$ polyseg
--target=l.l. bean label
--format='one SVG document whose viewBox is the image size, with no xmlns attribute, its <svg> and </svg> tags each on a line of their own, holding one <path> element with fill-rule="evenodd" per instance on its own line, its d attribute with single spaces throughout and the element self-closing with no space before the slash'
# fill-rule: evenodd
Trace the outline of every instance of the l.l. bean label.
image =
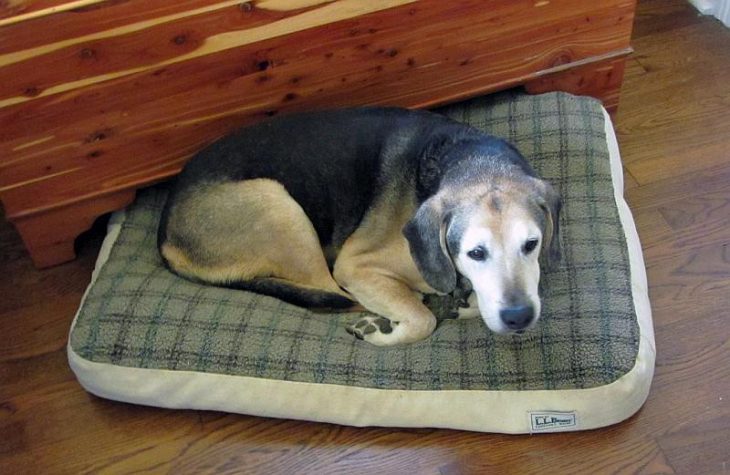
<svg viewBox="0 0 730 475">
<path fill-rule="evenodd" d="M 541 411 L 539 412 L 529 412 L 531 432 L 554 432 L 576 430 L 578 423 L 578 418 L 576 410 L 567 412 L 561 411 Z"/>
</svg>

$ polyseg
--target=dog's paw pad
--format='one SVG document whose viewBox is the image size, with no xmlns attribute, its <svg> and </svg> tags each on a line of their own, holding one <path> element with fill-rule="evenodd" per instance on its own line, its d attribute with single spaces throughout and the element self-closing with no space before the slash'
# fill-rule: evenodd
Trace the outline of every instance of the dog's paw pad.
<svg viewBox="0 0 730 475">
<path fill-rule="evenodd" d="M 364 316 L 353 323 L 346 326 L 346 331 L 361 340 L 369 340 L 369 337 L 375 334 L 386 335 L 393 332 L 393 327 L 398 324 L 384 317 L 378 316 Z"/>
</svg>

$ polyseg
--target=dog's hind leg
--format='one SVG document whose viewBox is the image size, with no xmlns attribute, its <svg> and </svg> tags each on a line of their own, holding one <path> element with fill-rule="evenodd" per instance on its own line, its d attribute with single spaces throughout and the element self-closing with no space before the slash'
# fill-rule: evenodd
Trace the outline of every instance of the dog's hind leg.
<svg viewBox="0 0 730 475">
<path fill-rule="evenodd" d="M 248 289 L 275 296 L 299 305 L 330 306 L 327 302 L 340 302 L 336 306 L 346 306 L 349 297 L 335 282 L 329 270 L 313 225 L 300 206 L 278 182 L 266 178 L 207 185 L 181 198 L 171 208 L 166 231 L 166 240 L 161 246 L 161 253 L 172 269 L 184 276 L 196 280 L 229 287 Z M 312 298 L 317 292 L 324 293 L 320 298 Z"/>
</svg>

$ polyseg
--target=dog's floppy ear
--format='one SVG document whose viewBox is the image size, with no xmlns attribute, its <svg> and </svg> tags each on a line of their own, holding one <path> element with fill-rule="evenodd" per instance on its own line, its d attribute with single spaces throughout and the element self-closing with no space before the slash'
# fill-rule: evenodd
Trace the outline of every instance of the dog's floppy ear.
<svg viewBox="0 0 730 475">
<path fill-rule="evenodd" d="M 411 255 L 424 279 L 432 288 L 439 292 L 448 293 L 454 290 L 457 284 L 457 277 L 455 267 L 446 247 L 446 233 L 450 219 L 451 213 L 444 211 L 442 204 L 437 197 L 432 197 L 424 202 L 419 208 L 414 217 L 403 227 L 403 233 L 408 241 Z"/>
<path fill-rule="evenodd" d="M 538 179 L 540 192 L 539 195 L 538 204 L 545 214 L 546 224 L 543 239 L 543 244 L 542 251 L 546 256 L 548 265 L 554 266 L 561 261 L 560 229 L 559 220 L 562 207 L 562 201 L 560 196 L 550 184 L 544 180 Z"/>
</svg>

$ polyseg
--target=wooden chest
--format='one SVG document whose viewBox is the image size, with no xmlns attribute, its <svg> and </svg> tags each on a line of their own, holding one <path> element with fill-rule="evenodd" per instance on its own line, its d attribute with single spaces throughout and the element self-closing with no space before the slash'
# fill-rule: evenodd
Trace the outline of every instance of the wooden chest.
<svg viewBox="0 0 730 475">
<path fill-rule="evenodd" d="M 425 107 L 521 85 L 531 93 L 559 90 L 599 97 L 609 109 L 616 109 L 636 4 L 634 0 L 362 0 L 263 0 L 241 1 L 201 0 L 13 0 L 0 3 L 0 196 L 7 218 L 16 225 L 36 265 L 44 267 L 74 258 L 73 240 L 102 214 L 123 207 L 134 198 L 136 189 L 175 175 L 194 152 L 232 129 L 278 114 L 300 110 L 367 104 Z"/>
</svg>

